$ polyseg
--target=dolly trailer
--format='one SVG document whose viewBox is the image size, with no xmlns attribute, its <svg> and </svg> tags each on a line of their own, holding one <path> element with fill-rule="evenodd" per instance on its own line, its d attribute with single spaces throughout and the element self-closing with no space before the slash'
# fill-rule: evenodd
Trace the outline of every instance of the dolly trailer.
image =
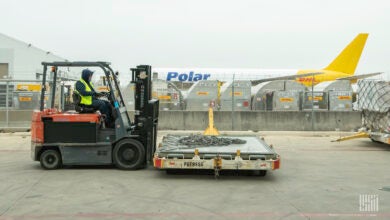
<svg viewBox="0 0 390 220">
<path fill-rule="evenodd" d="M 183 139 L 187 139 L 191 136 L 181 136 L 167 135 L 163 140 L 157 149 L 153 160 L 155 168 L 169 172 L 173 170 L 214 170 L 216 175 L 223 170 L 252 171 L 261 176 L 265 176 L 268 170 L 275 170 L 280 168 L 280 156 L 274 150 L 272 146 L 267 144 L 264 140 L 254 136 L 222 136 L 214 137 L 210 145 L 189 145 L 183 144 Z M 214 141 L 217 139 L 240 140 L 241 143 L 221 143 L 224 145 L 219 145 Z"/>
</svg>

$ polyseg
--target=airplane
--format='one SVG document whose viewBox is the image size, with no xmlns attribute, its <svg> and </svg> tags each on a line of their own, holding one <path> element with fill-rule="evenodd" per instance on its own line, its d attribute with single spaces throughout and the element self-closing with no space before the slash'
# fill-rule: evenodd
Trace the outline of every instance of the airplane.
<svg viewBox="0 0 390 220">
<path fill-rule="evenodd" d="M 231 69 L 209 68 L 154 68 L 153 70 L 158 78 L 168 81 L 175 81 L 191 83 L 201 80 L 217 80 L 222 81 L 233 80 L 233 75 L 235 80 L 252 80 L 252 86 L 263 82 L 278 80 L 294 80 L 307 86 L 313 86 L 321 82 L 339 80 L 350 80 L 353 84 L 359 79 L 375 76 L 381 74 L 381 72 L 355 75 L 355 70 L 368 37 L 368 33 L 359 33 L 328 66 L 322 69 L 287 70 L 283 69 Z"/>
</svg>

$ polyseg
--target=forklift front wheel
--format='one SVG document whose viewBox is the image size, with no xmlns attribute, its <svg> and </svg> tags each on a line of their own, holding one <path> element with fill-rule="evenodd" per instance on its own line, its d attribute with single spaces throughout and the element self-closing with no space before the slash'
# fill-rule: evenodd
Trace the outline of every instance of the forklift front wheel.
<svg viewBox="0 0 390 220">
<path fill-rule="evenodd" d="M 40 163 L 43 168 L 48 170 L 57 169 L 62 166 L 62 162 L 60 153 L 56 150 L 49 149 L 51 150 L 46 150 L 41 154 L 40 159 Z"/>
<path fill-rule="evenodd" d="M 115 147 L 113 151 L 113 161 L 117 168 L 122 169 L 129 170 L 133 170 L 138 169 L 143 166 L 145 159 L 145 150 L 143 145 L 139 141 L 132 139 L 126 139 L 119 141 L 115 146 Z"/>
</svg>

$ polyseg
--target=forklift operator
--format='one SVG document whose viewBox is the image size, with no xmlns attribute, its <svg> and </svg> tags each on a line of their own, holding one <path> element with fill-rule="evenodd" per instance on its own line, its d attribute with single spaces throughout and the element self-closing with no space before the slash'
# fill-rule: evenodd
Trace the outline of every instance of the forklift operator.
<svg viewBox="0 0 390 220">
<path fill-rule="evenodd" d="M 81 96 L 81 100 L 80 104 L 82 104 L 86 106 L 90 106 L 94 109 L 98 110 L 103 114 L 105 115 L 105 123 L 106 127 L 112 127 L 111 120 L 111 104 L 107 101 L 99 99 L 97 98 L 105 95 L 103 94 L 95 91 L 92 84 L 91 79 L 94 72 L 88 69 L 83 69 L 82 72 L 81 79 L 77 81 L 75 85 L 75 89 L 79 94 Z"/>
</svg>

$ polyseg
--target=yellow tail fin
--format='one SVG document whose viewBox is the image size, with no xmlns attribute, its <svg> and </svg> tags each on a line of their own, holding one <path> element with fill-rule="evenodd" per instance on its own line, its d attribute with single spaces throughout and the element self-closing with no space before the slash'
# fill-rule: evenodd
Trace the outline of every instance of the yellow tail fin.
<svg viewBox="0 0 390 220">
<path fill-rule="evenodd" d="M 368 36 L 368 33 L 360 33 L 348 46 L 344 48 L 344 50 L 323 70 L 328 70 L 346 73 L 353 75 L 357 66 Z"/>
</svg>

